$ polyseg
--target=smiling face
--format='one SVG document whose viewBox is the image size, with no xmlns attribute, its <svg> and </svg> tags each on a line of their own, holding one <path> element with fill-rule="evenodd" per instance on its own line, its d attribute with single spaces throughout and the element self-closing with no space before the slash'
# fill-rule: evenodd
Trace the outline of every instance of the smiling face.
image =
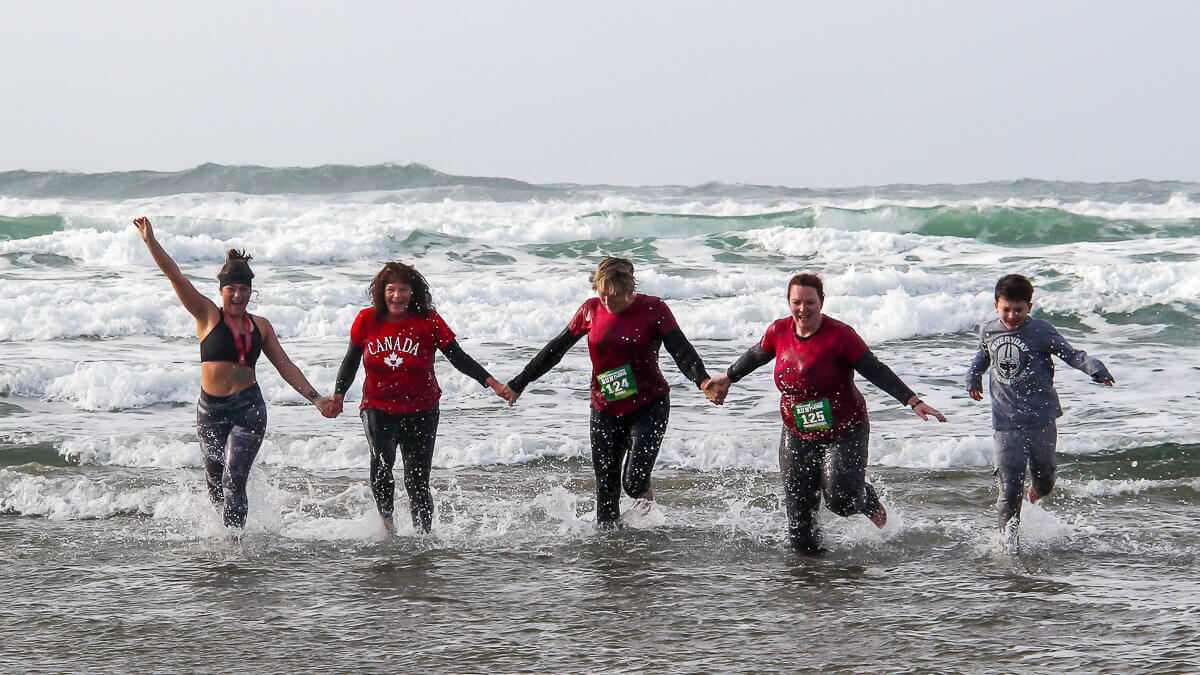
<svg viewBox="0 0 1200 675">
<path fill-rule="evenodd" d="M 1028 317 L 1032 306 L 1031 302 L 1023 300 L 1012 300 L 1001 296 L 995 303 L 996 311 L 1004 326 L 1010 330 L 1014 330 L 1022 325 Z"/>
<path fill-rule="evenodd" d="M 634 291 L 625 289 L 615 284 L 606 284 L 597 289 L 597 294 L 601 303 L 607 311 L 614 315 L 618 314 L 626 309 L 633 303 L 635 296 Z"/>
<path fill-rule="evenodd" d="M 231 316 L 239 316 L 245 312 L 251 293 L 251 286 L 245 284 L 233 283 L 221 287 L 220 292 L 224 311 Z"/>
<path fill-rule="evenodd" d="M 799 334 L 803 336 L 812 334 L 819 328 L 822 316 L 821 311 L 823 303 L 816 288 L 810 286 L 794 285 L 789 289 L 788 298 L 790 311 Z"/>
<path fill-rule="evenodd" d="M 410 285 L 401 281 L 397 281 L 386 284 L 384 288 L 384 298 L 390 319 L 396 319 L 403 318 L 407 313 L 410 302 L 412 298 L 413 290 Z"/>
</svg>

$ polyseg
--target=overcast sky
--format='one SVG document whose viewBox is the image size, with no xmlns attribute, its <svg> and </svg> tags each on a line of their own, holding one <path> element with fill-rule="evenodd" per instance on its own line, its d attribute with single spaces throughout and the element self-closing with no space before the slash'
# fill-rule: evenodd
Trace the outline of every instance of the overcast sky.
<svg viewBox="0 0 1200 675">
<path fill-rule="evenodd" d="M 10 3 L 0 14 L 0 169 L 176 170 L 206 162 L 292 166 L 421 162 L 450 173 L 503 176 L 538 182 L 697 183 L 713 180 L 798 186 L 957 182 L 1028 177 L 1075 180 L 1200 179 L 1200 3 L 655 2 L 216 2 Z"/>
</svg>

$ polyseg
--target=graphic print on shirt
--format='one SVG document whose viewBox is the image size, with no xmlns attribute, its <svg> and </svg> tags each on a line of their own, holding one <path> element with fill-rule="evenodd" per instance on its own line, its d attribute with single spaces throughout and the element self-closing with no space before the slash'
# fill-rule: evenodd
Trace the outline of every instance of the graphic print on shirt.
<svg viewBox="0 0 1200 675">
<path fill-rule="evenodd" d="M 385 336 L 368 343 L 367 348 L 368 353 L 373 356 L 386 351 L 390 352 L 383 358 L 383 363 L 395 370 L 403 363 L 404 357 L 400 356 L 401 353 L 416 356 L 420 344 L 410 338 L 404 338 L 402 343 L 398 336 L 394 339 L 390 336 Z"/>
<path fill-rule="evenodd" d="M 1025 367 L 1029 361 L 1028 353 L 1029 349 L 1025 342 L 1015 335 L 1007 335 L 999 337 L 991 346 L 992 356 L 997 378 L 1002 384 L 1011 384 L 1024 378 L 1029 373 Z"/>
</svg>

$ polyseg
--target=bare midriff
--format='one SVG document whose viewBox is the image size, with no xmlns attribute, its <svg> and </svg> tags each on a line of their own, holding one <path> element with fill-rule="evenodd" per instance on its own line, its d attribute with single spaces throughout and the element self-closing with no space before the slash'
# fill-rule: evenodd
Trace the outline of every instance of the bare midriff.
<svg viewBox="0 0 1200 675">
<path fill-rule="evenodd" d="M 202 379 L 202 388 L 208 395 L 223 397 L 234 395 L 256 384 L 256 375 L 252 368 L 250 380 L 246 382 L 239 382 L 234 379 L 234 372 L 238 365 L 235 361 L 210 361 L 201 363 Z"/>
</svg>

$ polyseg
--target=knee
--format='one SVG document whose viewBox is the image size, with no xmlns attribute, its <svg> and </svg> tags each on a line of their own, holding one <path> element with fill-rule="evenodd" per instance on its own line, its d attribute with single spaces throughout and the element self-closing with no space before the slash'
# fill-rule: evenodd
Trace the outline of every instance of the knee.
<svg viewBox="0 0 1200 675">
<path fill-rule="evenodd" d="M 1019 503 L 1023 497 L 1023 489 L 1022 481 L 1008 480 L 998 480 L 999 488 L 998 504 L 1012 504 Z"/>
<path fill-rule="evenodd" d="M 1033 487 L 1040 496 L 1046 496 L 1050 494 L 1055 486 L 1055 477 L 1051 475 L 1052 476 L 1038 477 L 1033 480 Z"/>
<path fill-rule="evenodd" d="M 826 492 L 824 496 L 827 508 L 838 516 L 848 516 L 857 512 L 857 496 L 844 489 L 834 488 Z"/>
<path fill-rule="evenodd" d="M 827 500 L 826 504 L 830 511 L 839 516 L 844 517 L 852 515 L 857 512 L 857 505 L 851 500 L 843 498 L 838 498 L 831 500 Z"/>
<path fill-rule="evenodd" d="M 221 486 L 227 492 L 234 493 L 245 492 L 246 486 L 248 479 L 248 472 L 230 471 L 226 471 L 221 478 Z"/>
<path fill-rule="evenodd" d="M 383 462 L 376 462 L 372 461 L 371 472 L 372 482 L 377 484 L 394 483 L 392 467 Z"/>
<path fill-rule="evenodd" d="M 405 477 L 404 484 L 406 490 L 410 495 L 427 492 L 429 491 L 428 481 L 424 481 L 413 477 Z"/>
</svg>

